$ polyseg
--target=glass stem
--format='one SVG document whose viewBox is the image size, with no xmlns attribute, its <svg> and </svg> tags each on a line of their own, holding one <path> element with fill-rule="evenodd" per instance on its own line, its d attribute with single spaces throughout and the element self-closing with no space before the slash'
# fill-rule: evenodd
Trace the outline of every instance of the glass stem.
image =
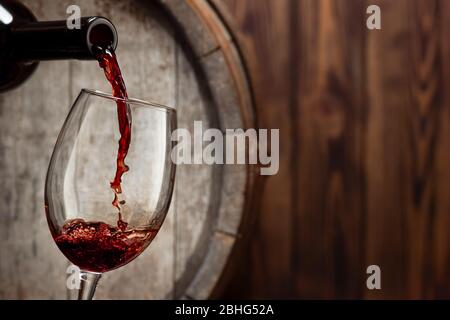
<svg viewBox="0 0 450 320">
<path fill-rule="evenodd" d="M 101 273 L 97 273 L 85 271 L 81 271 L 80 276 L 80 288 L 78 291 L 78 300 L 92 300 L 99 280 L 101 277 Z"/>
</svg>

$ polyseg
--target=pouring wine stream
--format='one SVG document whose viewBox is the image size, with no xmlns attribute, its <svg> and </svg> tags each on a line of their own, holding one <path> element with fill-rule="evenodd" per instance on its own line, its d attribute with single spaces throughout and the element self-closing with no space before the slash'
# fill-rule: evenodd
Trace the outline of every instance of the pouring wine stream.
<svg viewBox="0 0 450 320">
<path fill-rule="evenodd" d="M 113 206 L 117 208 L 119 213 L 117 224 L 118 228 L 124 231 L 128 224 L 122 219 L 122 210 L 121 206 L 125 204 L 125 200 L 121 200 L 122 190 L 121 184 L 122 176 L 125 172 L 129 171 L 129 167 L 125 163 L 125 159 L 127 155 L 131 139 L 131 126 L 132 124 L 131 111 L 128 105 L 125 101 L 128 97 L 126 88 L 116 56 L 113 49 L 110 47 L 103 48 L 97 47 L 98 52 L 96 56 L 100 66 L 104 71 L 106 78 L 110 83 L 112 88 L 113 96 L 119 99 L 116 100 L 120 135 L 119 146 L 117 155 L 116 166 L 116 172 L 114 178 L 110 184 L 114 192 Z"/>
</svg>

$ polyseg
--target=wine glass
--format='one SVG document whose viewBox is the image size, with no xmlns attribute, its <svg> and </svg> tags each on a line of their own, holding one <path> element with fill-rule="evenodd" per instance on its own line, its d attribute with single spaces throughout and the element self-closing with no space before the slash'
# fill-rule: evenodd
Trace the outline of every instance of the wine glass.
<svg viewBox="0 0 450 320">
<path fill-rule="evenodd" d="M 58 247 L 71 262 L 80 268 L 82 281 L 78 293 L 78 299 L 92 299 L 97 283 L 103 273 L 125 265 L 142 253 L 156 235 L 164 220 L 170 204 L 174 184 L 175 166 L 170 157 L 173 144 L 171 134 L 176 128 L 176 110 L 158 104 L 132 99 L 122 99 L 97 91 L 83 89 L 74 103 L 59 135 L 52 155 L 47 174 L 45 192 L 45 205 L 48 224 L 52 235 Z M 118 105 L 125 102 L 128 106 L 127 120 L 131 122 L 131 140 L 125 162 L 130 169 L 122 175 L 121 191 L 116 202 L 111 182 L 115 176 L 121 132 L 119 130 Z"/>
</svg>

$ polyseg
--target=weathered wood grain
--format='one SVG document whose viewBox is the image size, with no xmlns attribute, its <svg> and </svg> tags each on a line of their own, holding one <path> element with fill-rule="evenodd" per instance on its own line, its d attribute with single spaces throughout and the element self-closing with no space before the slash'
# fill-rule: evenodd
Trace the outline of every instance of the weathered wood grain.
<svg viewBox="0 0 450 320">
<path fill-rule="evenodd" d="M 260 119 L 266 119 L 274 112 L 264 102 L 271 93 L 275 96 L 281 131 L 293 133 L 284 140 L 281 133 L 281 146 L 288 149 L 291 161 L 285 162 L 282 150 L 281 169 L 289 167 L 289 174 L 271 178 L 267 182 L 267 187 L 282 191 L 264 200 L 257 232 L 251 243 L 252 252 L 247 261 L 252 271 L 236 276 L 226 296 L 263 297 L 356 298 L 449 298 L 449 240 L 448 236 L 449 218 L 449 122 L 448 99 L 450 42 L 448 38 L 450 6 L 446 0 L 383 1 L 293 0 L 284 2 L 213 0 L 217 7 L 229 10 L 228 19 L 232 20 L 254 83 Z M 380 5 L 382 15 L 382 30 L 368 31 L 366 27 L 366 8 L 372 4 Z M 380 265 L 382 273 L 382 290 L 367 290 L 365 269 L 372 264 Z M 277 226 L 280 220 L 289 221 L 293 228 Z M 274 86 L 285 89 L 284 94 L 274 95 Z M 287 286 L 284 279 L 296 279 L 294 287 Z M 285 216 L 279 217 L 280 209 L 283 205 Z M 290 118 L 282 118 L 285 110 L 290 114 Z M 283 100 L 283 95 L 292 97 L 289 101 Z"/>
<path fill-rule="evenodd" d="M 450 3 L 446 1 L 440 1 L 438 13 L 435 19 L 439 19 L 439 42 L 441 70 L 441 108 L 439 120 L 439 130 L 437 134 L 435 170 L 436 184 L 435 188 L 436 192 L 435 198 L 436 206 L 435 217 L 433 222 L 434 234 L 432 245 L 434 255 L 432 261 L 434 267 L 433 271 L 434 277 L 432 285 L 434 289 L 434 297 L 447 298 L 450 296 L 450 275 L 448 271 L 450 268 L 450 235 L 448 231 L 450 227 L 450 199 L 449 195 L 450 185 L 450 170 L 448 170 L 448 166 L 450 159 L 450 96 L 447 88 L 450 88 L 450 61 L 448 58 L 450 55 L 450 42 L 448 39 L 448 30 L 450 30 Z"/>
<path fill-rule="evenodd" d="M 435 0 L 425 2 L 416 0 L 409 4 L 409 46 L 408 44 L 410 67 L 408 74 L 409 98 L 405 116 L 409 125 L 407 139 L 410 157 L 406 157 L 404 166 L 410 176 L 406 196 L 406 209 L 409 213 L 406 218 L 406 233 L 409 244 L 406 256 L 408 289 L 412 298 L 433 298 L 446 296 L 444 292 L 439 293 L 442 289 L 437 287 L 434 259 L 436 255 L 433 244 L 435 237 L 439 235 L 434 232 L 436 225 L 442 223 L 442 216 L 436 216 L 436 209 L 439 205 L 436 200 L 436 146 L 439 140 L 440 120 L 443 108 L 442 101 L 442 96 L 445 92 L 442 85 L 442 59 L 440 49 L 441 44 L 440 15 L 441 2 Z"/>
<path fill-rule="evenodd" d="M 205 0 L 185 1 L 196 15 L 190 15 L 173 7 L 176 3 L 169 1 L 163 2 L 172 13 L 176 22 L 182 29 L 180 37 L 191 44 L 191 59 L 198 60 L 197 78 L 201 88 L 207 88 L 208 101 L 215 106 L 213 110 L 217 114 L 217 118 L 211 118 L 211 124 L 223 132 L 229 128 L 255 128 L 255 116 L 251 98 L 250 87 L 247 82 L 246 74 L 238 53 L 227 30 L 216 13 Z M 241 241 L 235 246 L 233 241 L 217 240 L 222 243 L 213 244 L 206 236 L 216 229 L 227 232 L 230 238 L 238 236 L 238 230 L 242 232 L 241 226 L 249 223 L 246 218 L 251 216 L 250 205 L 254 196 L 254 179 L 252 167 L 236 166 L 232 169 L 218 165 L 212 173 L 213 181 L 220 182 L 220 189 L 215 183 L 210 193 L 212 195 L 209 207 L 210 212 L 198 242 L 197 251 L 185 265 L 185 274 L 179 278 L 178 286 L 184 286 L 191 281 L 187 290 L 189 297 L 205 297 L 221 285 L 215 285 L 223 271 L 228 260 L 225 256 L 235 260 L 240 249 Z M 208 34 L 212 36 L 215 43 L 215 49 L 199 53 L 199 46 L 196 32 L 203 28 L 202 37 Z M 193 264 L 197 263 L 200 252 L 206 252 L 198 272 L 202 274 L 201 279 L 197 273 L 192 273 Z M 192 203 L 192 199 L 185 198 L 187 201 L 179 201 L 181 209 L 185 203 Z M 187 225 L 194 225 L 196 221 L 190 221 Z M 227 250 L 215 250 L 223 247 Z M 183 293 L 183 289 L 177 291 Z"/>
<path fill-rule="evenodd" d="M 218 232 L 216 232 L 211 238 L 209 243 L 210 249 L 207 254 L 204 261 L 190 286 L 186 292 L 185 298 L 196 299 L 207 299 L 210 295 L 219 279 L 221 272 L 217 272 L 217 270 L 221 270 L 226 263 L 226 260 L 230 253 L 236 239 L 232 236 Z"/>
<path fill-rule="evenodd" d="M 295 167 L 295 158 L 292 158 L 293 148 L 290 107 L 289 84 L 289 48 L 289 1 L 251 0 L 245 1 L 231 0 L 215 1 L 217 8 L 228 7 L 230 14 L 223 13 L 224 16 L 233 16 L 235 21 L 229 21 L 229 26 L 235 26 L 236 38 L 244 54 L 254 88 L 255 103 L 258 115 L 257 124 L 258 128 L 280 128 L 280 170 L 277 176 L 268 177 L 261 197 L 260 208 L 255 221 L 255 228 L 249 248 L 242 256 L 238 270 L 238 275 L 227 290 L 227 297 L 289 297 L 292 284 L 291 259 L 294 253 L 292 249 L 292 235 L 291 231 L 293 212 L 291 169 Z"/>
<path fill-rule="evenodd" d="M 176 18 L 178 22 L 182 27 L 183 32 L 189 40 L 190 38 L 191 46 L 196 56 L 200 57 L 219 49 L 218 44 L 207 25 L 200 20 L 196 12 L 192 8 L 191 3 L 197 4 L 195 3 L 203 4 L 205 0 L 190 0 L 186 1 L 168 0 L 161 0 L 164 4 Z"/>
<path fill-rule="evenodd" d="M 376 81 L 368 84 L 377 95 L 370 104 L 375 115 L 369 125 L 371 136 L 370 145 L 378 148 L 371 147 L 368 159 L 377 156 L 378 166 L 369 166 L 369 206 L 368 259 L 381 261 L 385 271 L 386 284 L 384 293 L 368 293 L 369 297 L 420 298 L 448 297 L 448 290 L 443 284 L 442 279 L 448 253 L 442 250 L 446 245 L 446 238 L 441 231 L 448 226 L 446 202 L 441 196 L 449 191 L 441 177 L 445 173 L 440 164 L 448 157 L 444 151 L 448 144 L 447 137 L 441 134 L 447 124 L 443 75 L 443 65 L 441 25 L 441 1 L 401 1 L 389 4 L 388 17 L 392 27 L 381 37 L 372 38 L 370 44 L 374 52 L 390 52 L 390 60 L 376 60 L 370 67 Z M 379 201 L 383 198 L 391 201 Z"/>
<path fill-rule="evenodd" d="M 194 274 L 188 270 L 197 270 L 200 266 L 208 249 L 209 240 L 213 233 L 213 226 L 217 218 L 215 205 L 219 196 L 218 191 L 220 187 L 220 167 L 203 164 L 194 165 L 179 165 L 177 169 L 177 175 L 175 191 L 178 201 L 176 202 L 175 235 L 176 239 L 175 256 L 175 296 L 179 297 L 184 295 L 187 288 L 193 279 Z M 194 121 L 201 121 L 203 130 L 213 127 L 217 127 L 218 116 L 208 92 L 197 78 L 202 76 L 197 74 L 190 63 L 196 63 L 193 56 L 187 57 L 180 47 L 177 53 L 177 109 L 179 120 L 178 127 L 188 129 L 193 135 L 194 131 Z M 192 196 L 197 193 L 200 197 Z M 195 138 L 202 138 L 200 135 Z"/>
<path fill-rule="evenodd" d="M 408 268 L 405 253 L 408 244 L 404 242 L 405 236 L 404 218 L 407 213 L 404 207 L 402 193 L 407 183 L 403 180 L 407 174 L 404 170 L 403 160 L 407 153 L 406 134 L 407 124 L 404 112 L 408 108 L 407 91 L 407 76 L 405 72 L 410 66 L 408 60 L 408 49 L 405 45 L 408 39 L 408 27 L 407 18 L 404 14 L 408 12 L 409 1 L 398 1 L 394 3 L 383 2 L 378 4 L 385 8 L 384 19 L 390 22 L 383 33 L 368 33 L 367 50 L 367 77 L 368 97 L 367 106 L 369 110 L 367 128 L 367 209 L 366 264 L 378 264 L 383 272 L 383 296 L 390 298 L 400 297 L 406 290 L 406 275 L 404 271 Z M 365 291 L 365 296 L 373 298 L 378 297 L 382 293 Z M 389 59 L 382 57 L 389 52 Z"/>
<path fill-rule="evenodd" d="M 359 296 L 364 270 L 361 269 L 364 225 L 364 191 L 362 142 L 364 138 L 364 114 L 363 57 L 364 25 L 359 22 L 363 21 L 364 7 L 360 1 L 305 1 L 299 3 L 297 14 L 300 22 L 298 35 L 299 57 L 301 61 L 295 72 L 299 74 L 297 106 L 298 138 L 299 148 L 297 152 L 298 162 L 297 178 L 300 186 L 297 191 L 298 209 L 296 221 L 298 249 L 296 253 L 297 283 L 297 292 L 302 296 L 321 298 L 337 296 L 347 298 Z"/>
</svg>

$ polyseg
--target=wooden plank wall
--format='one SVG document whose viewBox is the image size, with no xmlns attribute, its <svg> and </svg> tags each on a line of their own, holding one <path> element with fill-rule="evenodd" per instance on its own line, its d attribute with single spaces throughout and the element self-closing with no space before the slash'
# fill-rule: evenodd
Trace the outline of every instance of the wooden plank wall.
<svg viewBox="0 0 450 320">
<path fill-rule="evenodd" d="M 217 5 L 234 29 L 253 82 L 260 127 L 280 129 L 281 149 L 280 172 L 267 180 L 255 231 L 239 273 L 235 274 L 224 297 L 276 298 L 450 298 L 450 142 L 450 18 L 450 2 L 442 0 L 216 0 Z M 372 4 L 380 5 L 382 14 L 382 31 L 369 31 L 366 27 L 366 8 Z M 382 290 L 369 291 L 366 287 L 366 267 L 372 264 L 380 265 L 382 273 Z"/>
</svg>

